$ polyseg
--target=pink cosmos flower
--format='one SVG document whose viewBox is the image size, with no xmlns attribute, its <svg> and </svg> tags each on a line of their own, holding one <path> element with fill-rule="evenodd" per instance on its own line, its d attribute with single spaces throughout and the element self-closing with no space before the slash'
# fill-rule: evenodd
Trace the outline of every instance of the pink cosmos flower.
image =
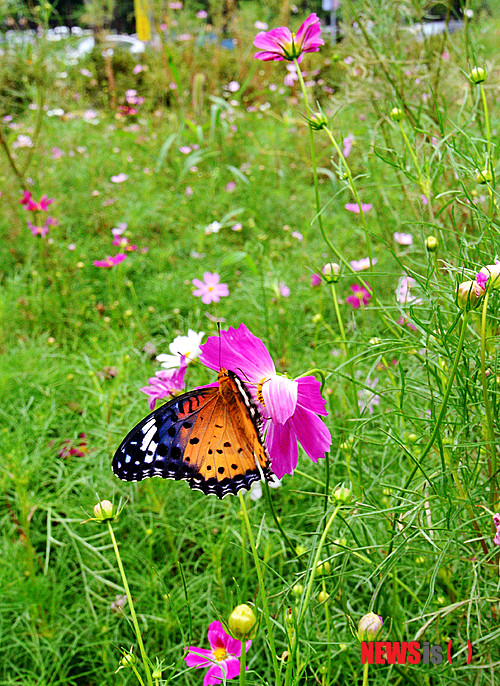
<svg viewBox="0 0 500 686">
<path fill-rule="evenodd" d="M 290 295 L 290 288 L 283 282 L 279 282 L 278 287 L 279 292 L 282 297 L 289 297 Z"/>
<path fill-rule="evenodd" d="M 113 257 L 109 256 L 104 260 L 96 260 L 93 262 L 94 266 L 104 268 L 110 268 L 121 262 L 126 258 L 126 254 L 118 253 Z"/>
<path fill-rule="evenodd" d="M 361 412 L 368 410 L 371 415 L 374 411 L 374 407 L 380 405 L 380 396 L 374 393 L 373 390 L 378 383 L 378 377 L 370 381 L 368 381 L 364 384 L 370 388 L 363 388 L 358 391 L 358 406 Z"/>
<path fill-rule="evenodd" d="M 63 458 L 67 458 L 71 456 L 84 457 L 87 451 L 87 446 L 86 437 L 85 433 L 80 433 L 78 437 L 78 442 L 73 442 L 69 439 L 65 440 L 63 445 L 58 453 L 59 457 Z"/>
<path fill-rule="evenodd" d="M 197 297 L 201 297 L 201 299 L 204 304 L 208 304 L 212 302 L 219 302 L 221 297 L 227 297 L 229 294 L 228 286 L 224 283 L 220 283 L 220 275 L 216 273 L 204 272 L 204 282 L 196 278 L 191 281 L 196 287 L 192 294 Z"/>
<path fill-rule="evenodd" d="M 233 192 L 236 188 L 236 183 L 233 181 L 231 181 L 227 183 L 225 188 L 226 192 Z"/>
<path fill-rule="evenodd" d="M 209 368 L 217 370 L 222 366 L 237 373 L 260 406 L 262 415 L 266 418 L 266 433 L 265 440 L 271 459 L 271 467 L 274 474 L 280 479 L 286 474 L 292 474 L 298 463 L 298 441 L 307 454 L 314 462 L 323 457 L 330 448 L 331 438 L 330 432 L 318 416 L 328 414 L 325 408 L 326 404 L 320 393 L 320 384 L 313 375 L 292 380 L 277 374 L 273 361 L 263 342 L 249 331 L 245 325 L 241 324 L 238 329 L 230 328 L 226 331 L 221 331 L 220 336 L 211 336 L 201 347 L 200 361 Z"/>
<path fill-rule="evenodd" d="M 476 292 L 479 288 L 481 292 L 477 292 L 477 295 L 482 295 L 484 292 L 486 288 L 486 283 L 488 280 L 490 275 L 482 272 L 480 272 L 476 274 Z"/>
<path fill-rule="evenodd" d="M 39 235 L 40 236 L 44 236 L 48 234 L 50 227 L 57 225 L 57 219 L 48 216 L 42 226 L 33 225 L 30 221 L 27 221 L 28 228 L 29 228 L 33 236 Z"/>
<path fill-rule="evenodd" d="M 23 193 L 22 197 L 19 201 L 19 204 L 26 205 L 27 205 L 30 200 L 31 200 L 32 196 L 31 192 L 27 190 L 26 189 Z"/>
<path fill-rule="evenodd" d="M 312 273 L 314 274 L 311 274 L 311 286 L 316 287 L 321 285 L 322 281 L 322 279 L 320 275 L 316 273 Z"/>
<path fill-rule="evenodd" d="M 359 260 L 354 260 L 349 263 L 353 271 L 362 271 L 370 268 L 370 260 L 368 256 Z M 374 265 L 378 262 L 378 258 L 372 258 L 372 265 Z"/>
<path fill-rule="evenodd" d="M 411 234 L 396 232 L 394 232 L 393 235 L 394 241 L 399 244 L 407 246 L 412 244 L 413 242 L 413 238 Z"/>
<path fill-rule="evenodd" d="M 303 240 L 303 235 L 298 231 L 292 231 L 290 235 L 295 238 L 300 242 L 304 241 Z"/>
<path fill-rule="evenodd" d="M 47 195 L 43 195 L 39 202 L 34 201 L 30 192 L 28 191 L 24 191 L 22 199 L 19 202 L 24 205 L 26 210 L 31 211 L 47 211 L 49 205 L 54 202 L 54 199 L 49 199 Z"/>
<path fill-rule="evenodd" d="M 300 26 L 296 34 L 292 33 L 287 27 L 279 27 L 266 32 L 262 31 L 256 35 L 253 44 L 262 51 L 255 53 L 254 58 L 266 61 L 278 61 L 287 60 L 292 61 L 295 57 L 300 63 L 305 52 L 317 52 L 324 43 L 320 36 L 321 32 L 320 20 L 313 12 Z"/>
<path fill-rule="evenodd" d="M 183 354 L 180 359 L 180 366 L 172 369 L 164 369 L 156 372 L 155 376 L 148 379 L 148 386 L 143 387 L 139 390 L 149 396 L 148 402 L 151 410 L 155 410 L 155 404 L 158 399 L 173 396 L 183 390 L 185 386 L 184 378 L 187 366 L 187 359 Z"/>
<path fill-rule="evenodd" d="M 111 176 L 110 178 L 111 182 L 117 184 L 117 183 L 121 183 L 127 180 L 128 176 L 124 173 L 119 173 L 119 174 Z"/>
<path fill-rule="evenodd" d="M 202 686 L 218 685 L 223 681 L 232 679 L 238 676 L 240 672 L 240 658 L 242 645 L 240 641 L 229 636 L 224 630 L 219 621 L 214 621 L 208 627 L 208 639 L 210 646 L 210 650 L 189 646 L 188 653 L 184 659 L 189 667 L 203 668 L 208 667 Z M 245 647 L 247 653 L 252 641 L 248 640 Z"/>
<path fill-rule="evenodd" d="M 372 209 L 372 204 L 368 203 L 361 203 L 361 209 L 358 203 L 346 203 L 344 206 L 345 209 L 351 212 L 358 214 L 360 213 L 361 210 L 366 213 Z"/>
<path fill-rule="evenodd" d="M 113 237 L 121 236 L 126 230 L 128 225 L 124 222 L 122 222 L 118 224 L 118 226 L 111 229 Z"/>
<path fill-rule="evenodd" d="M 496 529 L 496 533 L 494 537 L 493 541 L 495 545 L 500 546 L 500 514 L 497 513 L 493 515 L 493 522 Z"/>
<path fill-rule="evenodd" d="M 358 284 L 355 284 L 350 287 L 354 295 L 347 296 L 345 300 L 350 304 L 351 304 L 353 308 L 357 309 L 367 304 L 371 298 L 370 294 L 365 288 Z"/>
<path fill-rule="evenodd" d="M 196 17 L 200 19 L 206 19 L 208 16 L 208 12 L 207 14 L 206 10 L 200 10 L 196 13 Z"/>
<path fill-rule="evenodd" d="M 414 323 L 407 319 L 405 316 L 401 315 L 397 322 L 399 326 L 405 327 L 415 332 L 417 331 L 417 328 Z"/>
<path fill-rule="evenodd" d="M 284 85 L 289 87 L 293 87 L 296 82 L 297 82 L 299 78 L 296 69 L 295 64 L 291 63 L 286 65 L 288 72 L 284 78 Z"/>
</svg>

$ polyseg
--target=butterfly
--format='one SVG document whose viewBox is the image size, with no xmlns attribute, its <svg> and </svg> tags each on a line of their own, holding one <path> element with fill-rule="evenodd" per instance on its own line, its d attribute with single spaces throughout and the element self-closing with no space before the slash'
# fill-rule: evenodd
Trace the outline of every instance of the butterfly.
<svg viewBox="0 0 500 686">
<path fill-rule="evenodd" d="M 272 479 L 269 456 L 262 437 L 263 420 L 251 395 L 239 377 L 233 372 L 222 368 L 218 375 L 218 387 L 199 388 L 176 397 L 151 413 L 129 432 L 114 455 L 112 466 L 115 476 L 126 481 L 137 481 L 156 476 L 169 479 L 186 480 L 190 487 L 221 498 L 230 493 L 235 494 L 242 489 L 247 489 L 263 475 L 267 480 Z"/>
</svg>

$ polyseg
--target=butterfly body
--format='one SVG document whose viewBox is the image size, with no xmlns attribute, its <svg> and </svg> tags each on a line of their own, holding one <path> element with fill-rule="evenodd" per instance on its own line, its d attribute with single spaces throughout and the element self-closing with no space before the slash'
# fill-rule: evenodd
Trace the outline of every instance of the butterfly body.
<svg viewBox="0 0 500 686">
<path fill-rule="evenodd" d="M 113 473 L 122 480 L 137 481 L 156 476 L 169 479 L 186 480 L 190 487 L 221 498 L 230 493 L 235 494 L 242 489 L 247 489 L 263 475 L 270 479 L 269 457 L 261 434 L 263 421 L 249 392 L 236 374 L 222 368 L 218 375 L 218 387 L 208 387 L 196 389 L 175 398 L 159 408 L 142 420 L 123 440 L 113 459 Z"/>
</svg>

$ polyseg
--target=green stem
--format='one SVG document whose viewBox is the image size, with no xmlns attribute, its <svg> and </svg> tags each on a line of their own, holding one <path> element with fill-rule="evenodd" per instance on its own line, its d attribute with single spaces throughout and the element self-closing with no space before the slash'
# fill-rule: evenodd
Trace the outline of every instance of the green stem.
<svg viewBox="0 0 500 686">
<path fill-rule="evenodd" d="M 257 552 L 249 518 L 242 490 L 238 493 L 251 549 L 258 579 L 263 611 L 265 620 L 272 660 L 275 677 L 275 686 L 280 686 L 281 682 L 281 677 L 275 647 L 273 629 L 270 616 L 262 571 L 259 558 Z"/>
<path fill-rule="evenodd" d="M 482 387 L 485 410 L 487 422 L 488 435 L 487 450 L 490 456 L 489 463 L 489 476 L 493 481 L 490 493 L 490 498 L 492 509 L 495 509 L 497 497 L 496 473 L 497 471 L 496 448 L 494 426 L 494 422 L 491 405 L 489 399 L 487 384 L 486 367 L 486 340 L 487 312 L 489 297 L 489 291 L 485 292 L 483 304 L 481 322 L 480 358 Z"/>
<path fill-rule="evenodd" d="M 147 679 L 148 686 L 153 686 L 153 683 L 148 659 L 145 650 L 134 606 L 127 579 L 114 533 L 111 522 L 108 518 L 107 523 L 117 561 L 123 584 L 127 597 L 134 629 L 138 643 Z"/>
<path fill-rule="evenodd" d="M 363 668 L 363 677 L 362 686 L 367 686 L 368 682 L 368 676 L 369 664 L 370 663 L 366 662 Z"/>
<path fill-rule="evenodd" d="M 465 312 L 462 323 L 462 329 L 460 334 L 455 357 L 438 415 L 431 434 L 427 443 L 423 451 L 420 456 L 419 460 L 415 459 L 416 464 L 404 485 L 402 490 L 403 494 L 408 488 L 415 474 L 420 467 L 420 465 L 431 449 L 437 436 L 440 426 L 445 414 L 454 379 L 458 368 L 459 363 L 467 329 L 467 325 L 470 312 Z M 391 554 L 393 549 L 395 539 L 394 534 L 398 519 L 395 515 L 393 526 L 393 533 L 388 552 L 388 558 Z"/>
<path fill-rule="evenodd" d="M 314 580 L 322 549 L 329 531 L 336 517 L 341 506 L 341 503 L 337 504 L 330 517 L 324 529 L 318 545 L 312 565 L 308 582 L 303 602 L 301 603 L 301 607 L 297 623 L 297 633 L 299 632 L 303 621 L 305 617 L 305 613 L 309 604 L 313 588 Z"/>
<path fill-rule="evenodd" d="M 241 643 L 240 668 L 239 682 L 240 686 L 245 686 L 246 678 L 246 640 L 242 638 Z"/>
</svg>

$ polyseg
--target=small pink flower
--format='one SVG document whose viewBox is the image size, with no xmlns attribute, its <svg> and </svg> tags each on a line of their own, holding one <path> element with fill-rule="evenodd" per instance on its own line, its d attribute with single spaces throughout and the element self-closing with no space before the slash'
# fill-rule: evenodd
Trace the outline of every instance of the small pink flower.
<svg viewBox="0 0 500 686">
<path fill-rule="evenodd" d="M 399 326 L 405 327 L 415 332 L 417 331 L 417 327 L 409 320 L 405 317 L 405 316 L 401 315 L 397 322 Z"/>
<path fill-rule="evenodd" d="M 38 203 L 32 199 L 32 197 L 28 198 L 24 204 L 26 209 L 30 211 L 47 211 L 49 205 L 53 203 L 55 199 L 49 199 L 45 193 L 42 197 Z"/>
<path fill-rule="evenodd" d="M 362 271 L 370 268 L 370 261 L 369 257 L 358 260 L 354 260 L 350 262 L 351 268 L 355 271 Z M 378 258 L 372 258 L 372 265 L 374 265 L 378 262 Z"/>
<path fill-rule="evenodd" d="M 394 232 L 393 235 L 394 241 L 399 244 L 407 246 L 412 244 L 413 242 L 413 238 L 411 234 L 396 232 Z"/>
<path fill-rule="evenodd" d="M 303 240 L 303 235 L 298 231 L 292 231 L 290 235 L 295 238 L 300 242 L 304 241 Z"/>
<path fill-rule="evenodd" d="M 344 147 L 343 152 L 343 157 L 346 158 L 350 155 L 353 145 L 355 136 L 351 133 L 348 136 L 343 139 L 343 143 Z"/>
<path fill-rule="evenodd" d="M 31 201 L 32 197 L 32 195 L 30 191 L 26 190 L 23 193 L 22 197 L 19 201 L 19 204 L 26 205 Z"/>
<path fill-rule="evenodd" d="M 189 197 L 191 197 L 193 194 L 193 190 L 190 186 L 186 186 L 185 191 L 185 195 Z"/>
<path fill-rule="evenodd" d="M 126 259 L 126 254 L 118 253 L 113 257 L 109 256 L 104 260 L 97 260 L 93 262 L 94 266 L 104 268 L 110 268 L 121 262 Z"/>
<path fill-rule="evenodd" d="M 185 385 L 184 379 L 187 366 L 187 358 L 183 354 L 180 358 L 180 366 L 172 369 L 164 369 L 156 372 L 155 376 L 148 379 L 148 385 L 139 390 L 149 396 L 149 407 L 153 411 L 157 400 L 175 395 L 184 389 Z"/>
<path fill-rule="evenodd" d="M 27 225 L 33 236 L 44 236 L 48 234 L 49 230 L 49 226 L 46 222 L 41 226 L 34 225 L 29 221 L 27 221 Z"/>
<path fill-rule="evenodd" d="M 322 281 L 322 279 L 320 275 L 316 273 L 312 273 L 314 274 L 311 274 L 311 286 L 316 287 L 321 285 Z"/>
<path fill-rule="evenodd" d="M 214 621 L 208 627 L 208 639 L 210 646 L 210 650 L 191 646 L 187 649 L 188 653 L 184 659 L 189 667 L 203 668 L 208 667 L 202 686 L 219 685 L 224 681 L 236 678 L 240 673 L 240 660 L 242 645 L 240 641 L 229 636 L 224 630 L 219 621 Z M 252 643 L 248 640 L 244 646 L 247 653 Z"/>
<path fill-rule="evenodd" d="M 290 295 L 290 288 L 283 282 L 279 282 L 278 287 L 279 292 L 282 297 L 289 297 Z"/>
<path fill-rule="evenodd" d="M 370 388 L 363 388 L 358 391 L 358 406 L 361 412 L 367 411 L 372 415 L 374 411 L 374 407 L 380 405 L 380 396 L 374 393 L 373 390 L 378 383 L 378 377 L 370 381 L 367 381 L 365 385 Z"/>
<path fill-rule="evenodd" d="M 190 154 L 192 152 L 192 148 L 189 146 L 183 146 L 179 147 L 179 152 L 186 155 Z"/>
<path fill-rule="evenodd" d="M 482 272 L 476 273 L 476 293 L 478 297 L 482 295 L 485 291 L 486 287 L 486 283 L 488 280 L 490 275 Z"/>
<path fill-rule="evenodd" d="M 500 514 L 497 513 L 493 515 L 493 522 L 496 529 L 496 533 L 494 537 L 493 541 L 495 545 L 500 546 Z"/>
<path fill-rule="evenodd" d="M 74 251 L 76 249 L 76 245 L 73 243 L 69 244 L 68 243 L 67 249 L 70 251 Z"/>
<path fill-rule="evenodd" d="M 358 203 L 346 203 L 344 207 L 347 210 L 356 214 L 359 214 L 362 209 L 363 214 L 371 210 L 372 208 L 372 204 L 366 203 L 361 203 L 361 209 L 360 211 L 360 207 Z"/>
<path fill-rule="evenodd" d="M 121 248 L 126 248 L 129 244 L 129 240 L 126 236 L 118 235 L 113 239 L 112 246 L 117 246 Z"/>
<path fill-rule="evenodd" d="M 191 281 L 196 287 L 192 294 L 197 297 L 201 297 L 202 302 L 205 304 L 209 304 L 212 302 L 219 302 L 221 297 L 225 297 L 229 296 L 228 284 L 220 283 L 220 276 L 216 273 L 204 272 L 204 282 L 196 278 Z"/>
<path fill-rule="evenodd" d="M 116 175 L 111 176 L 111 179 L 110 177 L 111 182 L 116 184 L 118 183 L 122 183 L 128 179 L 128 176 L 124 173 L 123 172 Z"/>
<path fill-rule="evenodd" d="M 426 195 L 425 194 L 421 194 L 420 198 L 421 198 L 422 205 L 426 206 L 428 203 L 428 199 Z"/>
<path fill-rule="evenodd" d="M 204 10 L 200 10 L 196 13 L 196 17 L 200 19 L 205 19 L 208 17 L 208 13 Z"/>
<path fill-rule="evenodd" d="M 343 61 L 347 65 L 353 64 L 354 60 L 353 56 L 346 56 Z"/>
<path fill-rule="evenodd" d="M 183 6 L 183 3 L 180 1 L 172 1 L 168 3 L 168 7 L 173 10 L 181 10 Z"/>
<path fill-rule="evenodd" d="M 121 236 L 126 230 L 127 228 L 127 223 L 123 222 L 122 222 L 118 224 L 118 226 L 111 229 L 113 237 Z"/>
<path fill-rule="evenodd" d="M 292 33 L 287 27 L 280 27 L 267 32 L 263 31 L 256 35 L 253 44 L 262 51 L 255 53 L 254 58 L 266 61 L 277 61 L 288 60 L 292 61 L 295 57 L 299 63 L 302 60 L 303 54 L 309 52 L 317 52 L 324 43 L 320 36 L 321 32 L 320 20 L 314 12 L 302 23 L 296 34 Z"/>
<path fill-rule="evenodd" d="M 146 67 L 140 64 L 138 64 L 134 66 L 133 70 L 133 74 L 136 75 L 142 72 L 143 71 L 145 71 Z"/>
<path fill-rule="evenodd" d="M 227 183 L 225 188 L 226 192 L 233 192 L 236 188 L 236 183 L 233 181 L 231 181 Z"/>
<path fill-rule="evenodd" d="M 243 227 L 242 228 L 242 224 L 238 222 L 231 226 L 231 230 L 237 232 L 241 231 Z"/>
<path fill-rule="evenodd" d="M 365 289 L 365 288 L 358 284 L 351 285 L 351 290 L 354 294 L 349 296 L 345 299 L 353 308 L 357 309 L 367 304 L 371 298 L 369 291 Z"/>
</svg>

